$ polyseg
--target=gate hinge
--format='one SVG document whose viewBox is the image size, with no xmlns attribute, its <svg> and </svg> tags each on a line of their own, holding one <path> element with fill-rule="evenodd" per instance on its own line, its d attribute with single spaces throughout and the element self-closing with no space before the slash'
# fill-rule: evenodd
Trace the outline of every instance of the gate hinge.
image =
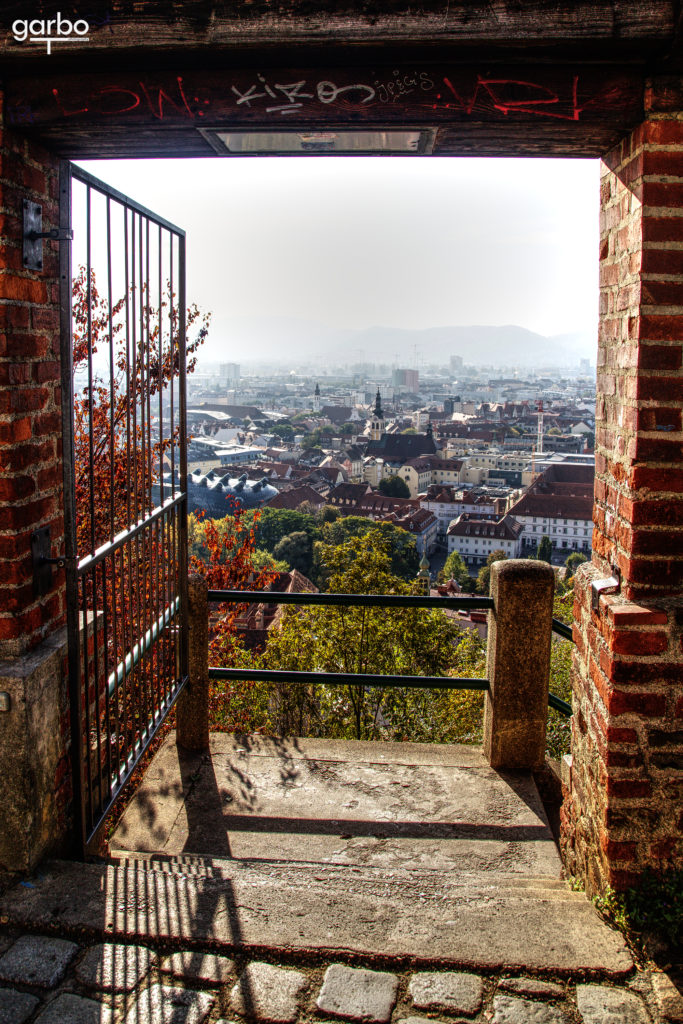
<svg viewBox="0 0 683 1024">
<path fill-rule="evenodd" d="M 70 241 L 73 237 L 72 229 L 60 228 L 54 228 L 48 231 L 42 231 L 42 205 L 24 199 L 23 204 L 23 266 L 29 270 L 42 270 L 43 264 L 43 252 L 42 239 L 48 239 L 58 241 Z"/>
</svg>

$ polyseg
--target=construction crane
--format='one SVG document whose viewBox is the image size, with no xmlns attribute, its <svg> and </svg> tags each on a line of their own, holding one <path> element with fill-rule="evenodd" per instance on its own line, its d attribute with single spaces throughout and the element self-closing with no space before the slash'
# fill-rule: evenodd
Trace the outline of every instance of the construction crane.
<svg viewBox="0 0 683 1024">
<path fill-rule="evenodd" d="M 538 422 L 537 441 L 536 450 L 539 454 L 543 454 L 543 440 L 544 436 L 543 427 L 543 400 L 537 400 Z"/>
</svg>

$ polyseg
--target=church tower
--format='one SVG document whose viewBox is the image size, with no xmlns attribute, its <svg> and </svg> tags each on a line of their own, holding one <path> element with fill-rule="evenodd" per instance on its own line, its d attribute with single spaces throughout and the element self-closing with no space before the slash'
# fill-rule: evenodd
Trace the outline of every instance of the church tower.
<svg viewBox="0 0 683 1024">
<path fill-rule="evenodd" d="M 370 439 L 373 441 L 379 441 L 384 431 L 384 424 L 385 426 L 384 415 L 381 406 L 381 400 L 379 386 L 376 394 L 375 407 L 372 415 Z"/>
<path fill-rule="evenodd" d="M 318 381 L 316 383 L 313 401 L 313 408 L 314 412 L 319 413 L 321 406 L 320 390 Z"/>
</svg>

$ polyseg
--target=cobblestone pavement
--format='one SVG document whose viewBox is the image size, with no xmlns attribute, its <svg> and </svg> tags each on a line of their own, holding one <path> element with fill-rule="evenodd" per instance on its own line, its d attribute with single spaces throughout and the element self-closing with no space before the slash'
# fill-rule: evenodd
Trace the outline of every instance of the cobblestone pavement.
<svg viewBox="0 0 683 1024">
<path fill-rule="evenodd" d="M 683 999 L 665 974 L 636 969 L 622 984 L 582 978 L 534 978 L 508 972 L 486 974 L 449 970 L 414 970 L 405 965 L 393 970 L 333 963 L 266 963 L 197 950 L 88 942 L 37 934 L 23 934 L 6 927 L 0 929 L 0 1024 L 208 1024 L 260 1021 L 276 1024 L 312 1024 L 316 1021 L 346 1020 L 376 1024 L 412 1024 L 477 1022 L 489 1024 L 671 1024 L 683 1022 Z"/>
</svg>

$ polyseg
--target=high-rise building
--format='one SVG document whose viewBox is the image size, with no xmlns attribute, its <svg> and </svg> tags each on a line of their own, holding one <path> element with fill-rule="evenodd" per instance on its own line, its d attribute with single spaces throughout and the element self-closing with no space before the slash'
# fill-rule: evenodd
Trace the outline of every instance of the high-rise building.
<svg viewBox="0 0 683 1024">
<path fill-rule="evenodd" d="M 451 371 L 456 372 L 462 372 L 464 364 L 463 356 L 454 355 L 450 355 L 450 365 Z"/>
<path fill-rule="evenodd" d="M 392 385 L 397 388 L 404 387 L 410 392 L 415 393 L 419 390 L 419 371 L 410 369 L 394 369 L 392 372 Z"/>
<path fill-rule="evenodd" d="M 240 385 L 240 365 L 233 363 L 221 363 L 219 366 L 219 378 L 221 386 L 228 388 L 234 388 Z"/>
</svg>

